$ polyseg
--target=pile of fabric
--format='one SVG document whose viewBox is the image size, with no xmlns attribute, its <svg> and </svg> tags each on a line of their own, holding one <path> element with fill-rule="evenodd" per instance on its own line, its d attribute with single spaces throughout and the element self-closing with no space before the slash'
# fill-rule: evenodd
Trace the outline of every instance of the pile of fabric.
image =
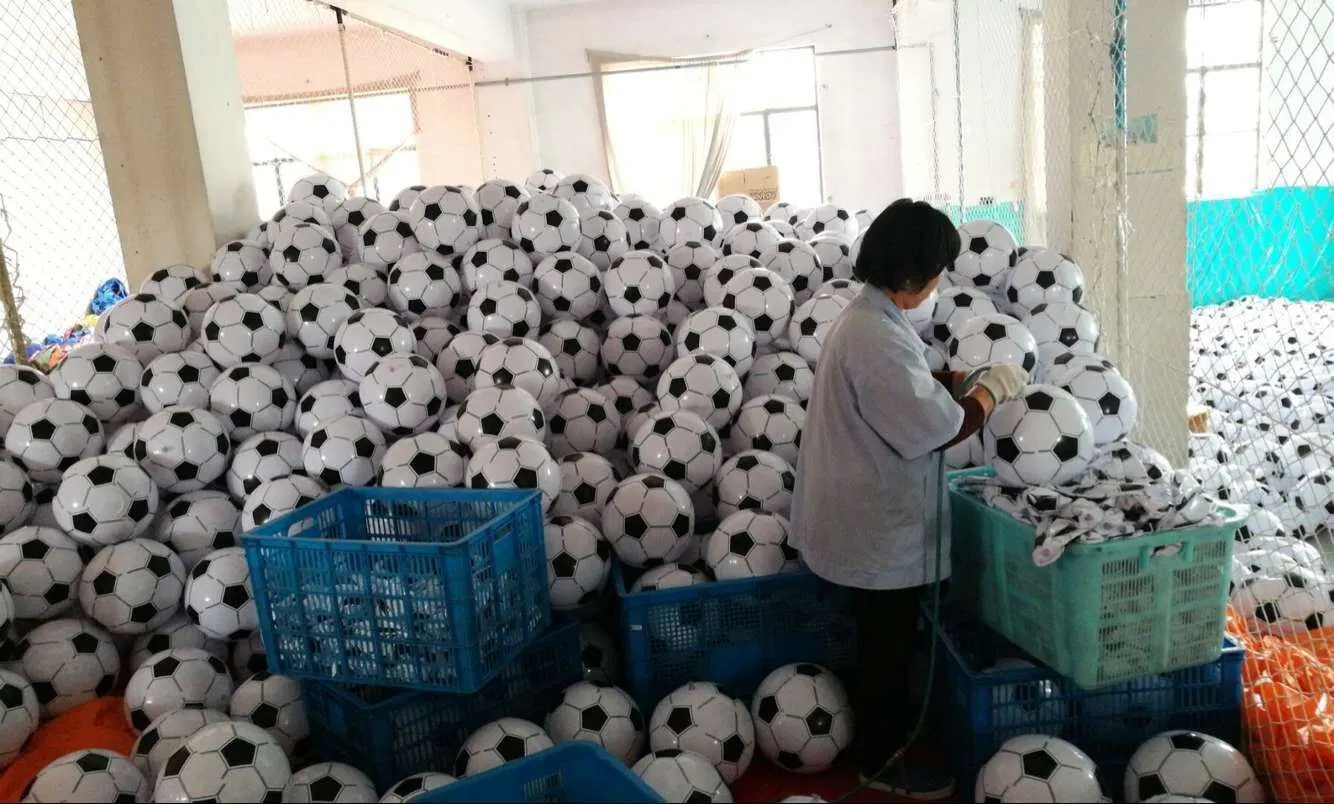
<svg viewBox="0 0 1334 804">
<path fill-rule="evenodd" d="M 128 295 L 126 285 L 122 280 L 113 278 L 105 281 L 98 287 L 83 316 L 63 332 L 58 334 L 49 334 L 39 341 L 29 342 L 26 351 L 26 364 L 47 373 L 62 362 L 70 350 L 91 340 L 97 320 L 103 312 Z M 12 364 L 17 361 L 13 353 L 4 358 L 4 363 Z"/>
</svg>

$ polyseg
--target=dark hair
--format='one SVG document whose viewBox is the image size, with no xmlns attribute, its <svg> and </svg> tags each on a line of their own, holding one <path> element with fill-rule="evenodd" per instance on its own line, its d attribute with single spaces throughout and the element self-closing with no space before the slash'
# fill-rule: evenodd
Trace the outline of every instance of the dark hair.
<svg viewBox="0 0 1334 804">
<path fill-rule="evenodd" d="M 957 229 L 945 214 L 925 202 L 903 198 L 892 203 L 874 220 L 864 235 L 854 270 L 855 279 L 889 291 L 917 291 L 924 287 L 954 261 L 960 252 L 961 242 Z"/>
</svg>

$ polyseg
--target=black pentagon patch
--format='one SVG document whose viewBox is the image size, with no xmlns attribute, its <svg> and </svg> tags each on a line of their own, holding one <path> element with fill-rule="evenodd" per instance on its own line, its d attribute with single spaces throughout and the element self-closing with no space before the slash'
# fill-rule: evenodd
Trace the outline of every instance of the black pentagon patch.
<svg viewBox="0 0 1334 804">
<path fill-rule="evenodd" d="M 833 723 L 833 715 L 821 707 L 817 707 L 805 717 L 810 734 L 815 735 L 826 735 L 830 733 Z"/>
<path fill-rule="evenodd" d="M 110 767 L 110 759 L 107 755 L 97 752 L 91 751 L 84 754 L 76 760 L 74 764 L 81 770 L 86 773 L 105 771 Z"/>
<path fill-rule="evenodd" d="M 82 632 L 71 638 L 71 644 L 79 654 L 89 655 L 97 653 L 100 642 L 97 637 L 90 633 L 86 632 Z"/>
<path fill-rule="evenodd" d="M 981 237 L 972 237 L 969 242 L 969 250 L 976 254 L 982 254 L 987 250 L 988 244 L 985 238 Z"/>
<path fill-rule="evenodd" d="M 1077 438 L 1072 436 L 1063 435 L 1053 448 L 1053 454 L 1064 463 L 1072 460 L 1078 455 L 1079 447 L 1079 442 Z"/>
<path fill-rule="evenodd" d="M 997 439 L 995 448 L 998 457 L 1002 460 L 1011 463 L 1018 459 L 1021 453 L 1020 449 L 1012 437 L 1005 436 Z"/>
<path fill-rule="evenodd" d="M 1021 759 L 1025 775 L 1031 777 L 1039 779 L 1049 779 L 1059 765 L 1052 756 L 1045 749 L 1024 754 Z"/>
<path fill-rule="evenodd" d="M 779 751 L 775 759 L 776 763 L 782 767 L 789 770 L 799 770 L 803 765 L 802 761 L 798 755 L 792 752 L 786 751 Z"/>
<path fill-rule="evenodd" d="M 521 758 L 525 755 L 525 747 L 523 739 L 512 735 L 507 734 L 499 740 L 496 746 L 496 752 L 506 761 L 512 761 Z"/>
<path fill-rule="evenodd" d="M 222 596 L 222 600 L 224 604 L 234 609 L 239 609 L 251 600 L 249 592 L 241 585 L 233 585 L 225 588 Z"/>
<path fill-rule="evenodd" d="M 1195 732 L 1187 731 L 1171 735 L 1168 740 L 1174 749 L 1198 752 L 1203 748 L 1206 742 L 1205 738 L 1201 735 Z"/>
<path fill-rule="evenodd" d="M 1167 793 L 1167 789 L 1159 776 L 1151 773 L 1140 776 L 1138 780 L 1139 800 L 1146 801 L 1153 797 Z"/>
<path fill-rule="evenodd" d="M 234 768 L 247 766 L 253 763 L 256 751 L 255 745 L 247 740 L 237 737 L 228 742 L 219 752 L 228 766 Z"/>
<path fill-rule="evenodd" d="M 1054 403 L 1053 397 L 1045 391 L 1039 390 L 1029 394 L 1024 398 L 1026 406 L 1031 410 L 1050 410 Z"/>
</svg>

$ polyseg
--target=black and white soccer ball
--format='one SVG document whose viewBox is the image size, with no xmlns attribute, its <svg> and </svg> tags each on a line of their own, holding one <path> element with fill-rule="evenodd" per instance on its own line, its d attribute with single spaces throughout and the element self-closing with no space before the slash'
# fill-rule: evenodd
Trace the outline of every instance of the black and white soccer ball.
<svg viewBox="0 0 1334 804">
<path fill-rule="evenodd" d="M 742 194 L 732 194 L 720 198 L 716 205 L 726 227 L 734 227 L 751 222 L 765 222 L 764 210 L 760 207 L 759 203 L 749 196 Z"/>
<path fill-rule="evenodd" d="M 505 281 L 491 282 L 479 289 L 469 300 L 466 316 L 469 330 L 490 333 L 499 337 L 526 337 L 539 331 L 542 320 L 542 310 L 534 292 L 517 283 Z"/>
<path fill-rule="evenodd" d="M 760 396 L 779 395 L 804 405 L 809 398 L 814 378 L 813 368 L 800 355 L 789 351 L 778 351 L 757 356 L 751 369 L 746 373 L 743 389 L 745 399 L 752 399 Z"/>
<path fill-rule="evenodd" d="M 646 721 L 637 704 L 625 691 L 612 685 L 580 680 L 563 691 L 560 701 L 546 717 L 546 732 L 557 743 L 578 741 L 595 743 L 627 765 L 632 765 L 643 754 L 646 741 Z"/>
<path fill-rule="evenodd" d="M 797 773 L 818 773 L 828 768 L 840 753 L 852 743 L 854 729 L 853 714 L 848 696 L 840 681 L 827 669 L 810 663 L 784 665 L 773 671 L 761 682 L 752 699 L 751 709 L 759 748 L 766 757 L 780 768 Z"/>
<path fill-rule="evenodd" d="M 701 584 L 709 581 L 708 577 L 693 567 L 674 562 L 669 562 L 647 570 L 636 579 L 630 590 L 633 593 L 657 591 Z"/>
<path fill-rule="evenodd" d="M 303 441 L 302 457 L 305 474 L 331 488 L 342 486 L 367 486 L 373 482 L 380 462 L 388 445 L 385 433 L 375 422 L 360 416 L 347 415 L 333 420 L 311 432 Z"/>
<path fill-rule="evenodd" d="M 585 680 L 610 684 L 617 684 L 622 674 L 620 653 L 616 642 L 604 626 L 595 621 L 586 621 L 580 624 L 579 636 L 580 644 L 580 659 Z"/>
<path fill-rule="evenodd" d="M 14 529 L 0 538 L 0 573 L 11 596 L 13 616 L 19 619 L 44 621 L 63 614 L 74 604 L 76 587 L 86 562 L 93 554 L 91 549 L 76 542 L 58 528 L 38 525 L 27 525 Z"/>
<path fill-rule="evenodd" d="M 972 220 L 961 225 L 958 231 L 961 241 L 961 251 L 949 269 L 952 284 L 999 292 L 1003 291 L 1011 269 L 1015 267 L 1018 258 L 1015 238 L 1004 225 L 990 220 Z"/>
<path fill-rule="evenodd" d="M 350 263 L 359 259 L 361 248 L 361 230 L 370 219 L 383 212 L 388 211 L 386 207 L 378 201 L 364 196 L 359 196 L 342 200 L 330 209 L 330 227 L 334 234 L 344 261 Z"/>
<path fill-rule="evenodd" d="M 188 572 L 201 557 L 214 550 L 234 546 L 240 531 L 240 512 L 238 504 L 221 491 L 205 489 L 180 495 L 167 504 L 153 536 L 175 552 Z M 261 434 L 251 440 L 272 436 L 283 436 L 287 434 Z M 260 461 L 268 461 L 267 456 L 260 456 Z M 296 441 L 299 459 L 300 442 Z M 261 465 L 267 469 L 267 462 Z"/>
<path fill-rule="evenodd" d="M 1324 573 L 1299 565 L 1295 561 L 1266 566 L 1269 562 L 1252 561 L 1249 576 L 1234 583 L 1230 598 L 1233 608 L 1260 632 L 1278 634 L 1301 634 L 1334 623 L 1334 587 L 1324 581 Z M 1255 557 L 1248 554 L 1248 560 Z"/>
<path fill-rule="evenodd" d="M 260 432 L 288 429 L 294 423 L 298 398 L 295 387 L 273 366 L 258 364 L 240 364 L 224 369 L 210 389 L 210 409 L 227 425 L 231 439 L 240 442 Z"/>
<path fill-rule="evenodd" d="M 481 211 L 472 190 L 452 185 L 437 185 L 426 188 L 413 200 L 405 217 L 411 224 L 416 238 L 423 249 L 432 250 L 444 255 L 462 254 L 481 239 Z"/>
<path fill-rule="evenodd" d="M 308 756 L 310 749 L 310 727 L 300 683 L 292 677 L 261 672 L 257 672 L 235 687 L 227 710 L 233 719 L 252 723 L 264 729 L 274 738 L 293 761 L 297 762 Z"/>
<path fill-rule="evenodd" d="M 461 332 L 462 328 L 449 319 L 432 315 L 427 315 L 418 318 L 413 324 L 413 330 L 417 341 L 416 354 L 420 355 L 434 365 L 440 354 L 452 339 Z"/>
<path fill-rule="evenodd" d="M 517 718 L 502 718 L 484 725 L 468 736 L 457 753 L 454 764 L 454 774 L 458 777 L 472 776 L 553 747 L 553 741 L 539 725 Z"/>
<path fill-rule="evenodd" d="M 287 196 L 288 202 L 305 201 L 318 204 L 326 208 L 330 209 L 347 200 L 347 185 L 340 180 L 323 173 L 315 173 L 296 180 Z"/>
<path fill-rule="evenodd" d="M 656 248 L 659 241 L 659 234 L 663 213 L 661 209 L 644 199 L 633 195 L 624 194 L 619 197 L 618 203 L 613 212 L 625 225 L 630 248 L 635 250 Z"/>
<path fill-rule="evenodd" d="M 241 293 L 217 303 L 204 315 L 201 333 L 201 340 L 205 353 L 220 367 L 229 367 L 245 363 L 270 362 L 286 341 L 287 324 L 283 313 L 280 309 L 256 294 Z"/>
<path fill-rule="evenodd" d="M 1191 796 L 1208 801 L 1231 801 L 1258 804 L 1267 800 L 1265 792 L 1247 758 L 1234 747 L 1215 737 L 1194 731 L 1169 731 L 1157 735 L 1144 742 L 1133 754 L 1125 771 L 1124 792 L 1127 801 L 1149 801 L 1160 795 Z"/>
<path fill-rule="evenodd" d="M 812 281 L 811 290 L 823 282 L 833 279 L 852 278 L 854 273 L 854 239 L 840 233 L 824 232 L 806 240 L 819 258 L 824 270 L 821 279 Z"/>
<path fill-rule="evenodd" d="M 429 791 L 454 783 L 456 778 L 448 774 L 436 772 L 426 772 L 409 776 L 393 784 L 380 799 L 381 804 L 403 804 L 416 800 Z"/>
<path fill-rule="evenodd" d="M 744 703 L 721 692 L 715 684 L 708 682 L 691 682 L 672 691 L 656 705 L 648 724 L 649 749 L 655 752 L 673 749 L 689 752 L 704 758 L 721 776 L 725 783 L 733 783 L 746 772 L 754 755 L 755 741 L 754 722 Z"/>
<path fill-rule="evenodd" d="M 569 201 L 581 216 L 587 216 L 599 211 L 609 211 L 615 207 L 615 199 L 609 187 L 601 181 L 587 174 L 570 174 L 560 178 L 552 192 L 556 197 Z"/>
<path fill-rule="evenodd" d="M 603 270 L 586 257 L 571 251 L 563 251 L 543 259 L 533 270 L 532 282 L 542 311 L 545 315 L 560 318 L 584 319 L 597 311 L 603 303 Z"/>
<path fill-rule="evenodd" d="M 106 423 L 118 423 L 133 417 L 139 410 L 139 389 L 144 369 L 135 353 L 124 347 L 106 343 L 91 343 L 72 349 L 61 363 L 50 372 L 49 377 L 57 398 L 71 400 L 85 406 Z"/>
<path fill-rule="evenodd" d="M 598 379 L 601 363 L 602 340 L 597 330 L 574 319 L 559 318 L 547 321 L 536 340 L 552 354 L 561 376 L 579 385 L 590 385 Z"/>
<path fill-rule="evenodd" d="M 973 318 L 985 315 L 994 315 L 1000 312 L 992 298 L 984 292 L 975 288 L 960 286 L 938 288 L 935 304 L 932 310 L 930 328 L 925 328 L 934 343 L 947 344 L 958 326 Z"/>
<path fill-rule="evenodd" d="M 0 767 L 7 767 L 20 755 L 28 739 L 40 723 L 40 707 L 31 685 L 23 676 L 9 670 L 0 670 Z"/>
<path fill-rule="evenodd" d="M 343 264 L 342 253 L 331 228 L 325 225 L 301 222 L 281 227 L 273 236 L 273 243 L 269 253 L 269 266 L 275 280 L 288 290 L 294 292 L 314 283 L 323 282 L 328 274 Z"/>
<path fill-rule="evenodd" d="M 52 399 L 56 395 L 47 375 L 29 366 L 13 364 L 0 364 L 0 432 L 7 432 L 16 414 L 26 406 L 40 399 Z"/>
<path fill-rule="evenodd" d="M 481 236 L 485 239 L 497 239 L 510 237 L 513 220 L 517 212 L 519 205 L 531 198 L 531 192 L 523 186 L 507 179 L 491 179 L 477 186 L 476 199 L 480 214 Z"/>
<path fill-rule="evenodd" d="M 321 201 L 310 199 L 291 199 L 274 213 L 270 219 L 274 226 L 269 229 L 272 242 L 277 242 L 277 233 L 298 225 L 310 225 L 328 229 L 332 229 L 332 219 L 329 208 Z"/>
<path fill-rule="evenodd" d="M 1107 369 L 1100 365 L 1092 364 L 1079 371 L 1065 374 L 1060 387 L 1069 392 L 1083 407 L 1092 425 L 1095 446 L 1100 447 L 1126 438 L 1137 424 L 1139 408 L 1137 396 L 1128 382 L 1116 369 Z"/>
<path fill-rule="evenodd" d="M 694 494 L 710 484 L 722 461 L 722 442 L 716 430 L 697 414 L 687 409 L 665 410 L 649 416 L 631 436 L 629 458 L 637 472 L 661 474 L 680 484 L 689 493 Z"/>
<path fill-rule="evenodd" d="M 475 447 L 467 465 L 466 474 L 469 486 L 474 489 L 493 488 L 512 488 L 535 489 L 541 492 L 544 509 L 549 510 L 561 489 L 561 473 L 555 461 L 542 443 L 535 440 L 513 436 L 506 436 L 498 439 L 487 439 Z"/>
<path fill-rule="evenodd" d="M 61 804 L 72 801 L 148 802 L 153 785 L 129 759 L 112 751 L 97 749 L 85 749 L 63 755 L 42 768 L 29 783 L 24 792 L 23 801 L 38 804 Z"/>
<path fill-rule="evenodd" d="M 689 410 L 699 415 L 716 430 L 720 431 L 728 427 L 741 406 L 743 393 L 739 376 L 728 362 L 711 354 L 697 352 L 678 358 L 669 365 L 657 382 L 657 398 L 664 411 Z"/>
<path fill-rule="evenodd" d="M 726 232 L 721 241 L 721 250 L 723 255 L 742 254 L 757 258 L 775 248 L 783 239 L 783 235 L 769 223 L 757 219 L 734 224 Z"/>
<path fill-rule="evenodd" d="M 686 552 L 694 535 L 695 514 L 689 491 L 682 485 L 660 474 L 640 473 L 619 482 L 604 506 L 601 525 L 604 534 L 615 550 L 619 559 L 629 566 L 641 568 L 677 560 Z"/>
<path fill-rule="evenodd" d="M 388 271 L 411 254 L 421 253 L 423 247 L 416 236 L 414 226 L 408 212 L 400 211 L 381 211 L 371 217 L 360 227 L 358 256 L 359 260 L 383 270 Z M 317 281 L 325 281 L 323 276 Z"/>
<path fill-rule="evenodd" d="M 464 331 L 454 338 L 441 352 L 436 364 L 446 381 L 446 386 L 449 402 L 460 403 L 475 389 L 478 360 L 484 348 L 499 341 L 499 337 L 488 332 Z"/>
<path fill-rule="evenodd" d="M 783 238 L 758 255 L 759 262 L 767 269 L 774 272 L 786 282 L 792 291 L 795 305 L 803 303 L 815 295 L 815 290 L 827 281 L 825 267 L 815 247 L 799 239 Z"/>
<path fill-rule="evenodd" d="M 1006 277 L 1004 284 L 1004 297 L 1015 312 L 1031 311 L 1041 303 L 1066 303 L 1079 304 L 1083 299 L 1085 287 L 1085 278 L 1079 266 L 1068 258 L 1054 250 L 1040 247 L 1027 249 L 1018 257 L 1013 269 Z"/>
<path fill-rule="evenodd" d="M 5 523 L 4 530 L 12 530 L 27 524 L 36 511 L 36 489 L 26 473 L 12 459 L 0 457 L 0 521 Z"/>
<path fill-rule="evenodd" d="M 271 430 L 252 434 L 236 447 L 226 475 L 228 490 L 235 499 L 242 500 L 265 482 L 302 470 L 302 440 L 287 432 L 278 430 Z"/>
<path fill-rule="evenodd" d="M 787 561 L 786 547 L 789 529 L 787 521 L 779 515 L 753 510 L 740 510 L 726 516 L 708 538 L 704 551 L 704 561 L 717 580 L 757 577 L 779 574 L 783 570 Z"/>
<path fill-rule="evenodd" d="M 16 413 L 5 436 L 4 447 L 9 456 L 37 483 L 59 484 L 64 473 L 81 460 L 101 453 L 105 443 L 103 427 L 96 415 L 86 407 L 71 400 L 48 398 L 31 402 Z"/>
<path fill-rule="evenodd" d="M 177 305 L 188 291 L 208 283 L 209 278 L 203 271 L 190 265 L 182 264 L 173 264 L 161 267 L 153 271 L 139 286 L 138 293 L 152 295 Z"/>
<path fill-rule="evenodd" d="M 635 411 L 647 404 L 655 401 L 654 393 L 632 377 L 626 376 L 613 376 L 607 382 L 596 389 L 611 402 L 624 421 Z"/>
<path fill-rule="evenodd" d="M 215 282 L 190 290 L 182 300 L 180 305 L 188 319 L 192 335 L 197 336 L 184 347 L 190 351 L 202 350 L 202 342 L 198 337 L 202 332 L 204 317 L 213 306 L 238 294 L 250 292 L 261 296 L 282 307 L 282 301 L 274 297 L 280 294 L 285 298 L 291 295 L 280 285 L 275 283 L 254 289 L 236 281 Z"/>
<path fill-rule="evenodd" d="M 509 336 L 484 346 L 478 354 L 473 384 L 478 389 L 496 386 L 512 386 L 528 391 L 540 403 L 544 405 L 553 403 L 563 388 L 562 379 L 554 357 L 548 349 L 536 340 L 518 336 Z"/>
<path fill-rule="evenodd" d="M 577 208 L 568 201 L 544 191 L 533 193 L 530 199 L 519 204 L 513 219 L 510 232 L 511 238 L 527 252 L 537 257 L 544 258 L 562 251 L 574 250 L 581 238 L 580 214 Z"/>
<path fill-rule="evenodd" d="M 187 739 L 205 726 L 228 721 L 229 717 L 218 709 L 192 708 L 171 710 L 161 715 L 140 731 L 129 758 L 147 779 L 156 780 L 168 758 L 185 743 Z"/>
<path fill-rule="evenodd" d="M 729 436 L 730 452 L 736 454 L 753 449 L 773 453 L 790 464 L 796 466 L 801 443 L 801 434 L 805 424 L 806 412 L 799 403 L 783 395 L 774 394 L 751 398 L 744 403 L 734 419 Z"/>
<path fill-rule="evenodd" d="M 380 465 L 378 486 L 389 488 L 444 488 L 461 486 L 466 478 L 467 450 L 457 442 L 439 433 L 425 432 L 398 440 L 387 449 Z"/>
<path fill-rule="evenodd" d="M 716 264 L 720 257 L 719 253 L 710 243 L 688 240 L 666 250 L 665 261 L 668 267 L 675 275 L 677 288 L 676 299 L 692 309 L 699 306 L 703 301 L 703 282 L 705 274 Z"/>
<path fill-rule="evenodd" d="M 231 644 L 231 655 L 228 662 L 236 679 L 247 679 L 257 673 L 267 672 L 268 668 L 267 656 L 260 632 L 256 631 L 247 638 Z"/>
<path fill-rule="evenodd" d="M 793 291 L 786 280 L 770 269 L 750 267 L 737 271 L 722 289 L 721 306 L 734 311 L 746 318 L 752 326 L 757 345 L 766 346 L 785 335 L 795 307 Z"/>
<path fill-rule="evenodd" d="M 166 801 L 193 801 L 203 799 L 258 802 L 265 804 L 277 804 L 283 800 L 283 792 L 291 776 L 291 764 L 279 744 L 263 729 L 250 723 L 234 720 L 206 725 L 191 736 L 163 763 L 154 794 L 156 799 Z"/>
<path fill-rule="evenodd" d="M 604 287 L 609 308 L 616 316 L 643 315 L 657 315 L 666 309 L 676 290 L 675 276 L 660 256 L 653 252 L 645 251 L 627 252 L 607 270 L 604 276 Z"/>
<path fill-rule="evenodd" d="M 48 621 L 36 626 L 18 641 L 15 652 L 18 662 L 17 671 L 30 682 L 45 719 L 57 716 L 87 701 L 110 694 L 115 686 L 121 665 L 119 652 L 110 634 L 96 624 L 78 619 L 67 618 Z"/>
<path fill-rule="evenodd" d="M 156 628 L 137 637 L 132 645 L 128 669 L 132 673 L 141 667 L 152 655 L 178 648 L 200 648 L 224 661 L 228 656 L 227 643 L 208 636 L 191 623 L 188 618 L 182 611 L 178 611 Z"/>
<path fill-rule="evenodd" d="M 251 586 L 249 568 L 242 547 L 228 547 L 208 554 L 197 562 L 189 575 L 184 594 L 185 613 L 191 622 L 212 638 L 230 641 L 242 639 L 258 628 L 258 616 Z"/>
<path fill-rule="evenodd" d="M 211 259 L 210 265 L 211 281 L 215 283 L 222 282 L 238 282 L 247 288 L 257 288 L 270 283 L 273 279 L 272 269 L 269 264 L 268 255 L 261 244 L 243 239 L 237 239 L 226 242 L 217 249 Z"/>
<path fill-rule="evenodd" d="M 561 475 L 561 489 L 550 509 L 551 516 L 567 516 L 583 518 L 596 525 L 600 525 L 605 504 L 619 481 L 615 470 L 610 461 L 601 454 L 589 453 L 577 453 L 564 456 L 557 462 Z"/>
<path fill-rule="evenodd" d="M 695 753 L 675 748 L 667 748 L 646 754 L 633 765 L 631 770 L 665 801 L 689 801 L 704 804 L 711 802 L 730 802 L 734 799 L 721 774 L 707 759 Z"/>
<path fill-rule="evenodd" d="M 616 318 L 607 327 L 606 335 L 601 344 L 601 361 L 607 371 L 613 375 L 629 377 L 639 381 L 647 381 L 657 379 L 676 356 L 669 328 L 658 318 L 651 315 L 630 315 Z"/>
<path fill-rule="evenodd" d="M 298 396 L 304 393 L 317 384 L 330 378 L 334 365 L 329 361 L 323 361 L 305 352 L 301 346 L 290 339 L 274 356 L 269 365 L 273 368 L 291 385 Z"/>
<path fill-rule="evenodd" d="M 612 567 L 612 548 L 593 523 L 580 517 L 556 515 L 552 517 L 544 527 L 548 584 L 552 607 L 559 611 L 572 610 L 595 600 L 604 589 Z"/>
<path fill-rule="evenodd" d="M 101 342 L 124 346 L 134 352 L 140 361 L 145 363 L 164 353 L 182 351 L 193 337 L 190 321 L 181 306 L 153 295 L 140 293 L 123 299 L 105 312 L 98 321 L 95 331 Z"/>
<path fill-rule="evenodd" d="M 860 228 L 855 211 L 833 204 L 825 204 L 812 209 L 796 226 L 797 233 L 808 240 L 817 236 L 829 234 L 841 235 L 850 240 L 859 234 Z"/>
<path fill-rule="evenodd" d="M 998 407 L 988 421 L 983 431 L 984 455 L 1002 483 L 1019 487 L 1060 485 L 1079 477 L 1092 461 L 1095 441 L 1092 424 L 1082 405 L 1068 392 L 1054 386 L 1035 384 L 1027 387 L 1022 396 Z"/>
<path fill-rule="evenodd" d="M 1031 373 L 1037 368 L 1039 354 L 1037 341 L 1024 323 L 1010 316 L 998 313 L 972 317 L 953 328 L 947 346 L 947 353 L 950 368 L 955 371 L 968 372 L 994 363 L 1012 363 Z"/>
<path fill-rule="evenodd" d="M 708 306 L 721 306 L 725 292 L 724 288 L 738 272 L 752 268 L 762 268 L 763 266 L 759 260 L 748 255 L 733 254 L 719 258 L 703 275 L 700 282 L 703 293 L 703 303 Z"/>
<path fill-rule="evenodd" d="M 746 375 L 754 365 L 757 348 L 756 332 L 754 326 L 748 317 L 725 307 L 710 307 L 692 313 L 675 329 L 676 353 L 683 356 L 698 352 L 710 354 L 723 359 L 736 370 L 739 375 Z"/>
<path fill-rule="evenodd" d="M 531 287 L 534 280 L 534 264 L 530 256 L 516 243 L 506 237 L 480 241 L 467 251 L 459 263 L 459 273 L 463 289 L 467 294 L 475 293 L 479 288 L 497 281 L 508 281 Z"/>
<path fill-rule="evenodd" d="M 825 295 L 813 297 L 796 308 L 790 321 L 787 332 L 787 339 L 792 349 L 813 366 L 817 364 L 823 347 L 823 343 L 829 329 L 837 318 L 850 303 L 845 297 L 834 295 Z"/>
<path fill-rule="evenodd" d="M 1070 743 L 1055 737 L 1039 734 L 1026 734 L 1007 739 L 979 771 L 975 784 L 975 800 L 1006 802 L 1099 802 L 1105 800 L 1095 774 L 1095 764 L 1084 752 Z"/>
<path fill-rule="evenodd" d="M 366 417 L 389 433 L 397 437 L 418 433 L 435 426 L 445 406 L 447 394 L 444 378 L 433 364 L 421 355 L 415 354 L 392 354 L 381 359 L 361 381 L 358 392 Z"/>
<path fill-rule="evenodd" d="M 358 310 L 350 314 L 336 332 L 334 344 L 334 358 L 344 378 L 360 383 L 381 359 L 391 354 L 413 354 L 416 349 L 416 338 L 409 324 L 398 313 L 380 308 Z"/>
<path fill-rule="evenodd" d="M 580 222 L 581 237 L 575 251 L 586 258 L 602 271 L 609 269 L 631 250 L 627 227 L 623 221 L 611 212 L 604 209 L 597 209 L 583 213 Z"/>
<path fill-rule="evenodd" d="M 441 316 L 450 315 L 462 294 L 459 273 L 447 258 L 435 252 L 416 252 L 405 256 L 394 264 L 389 270 L 388 304 L 399 313 L 412 318 L 430 315 Z"/>
<path fill-rule="evenodd" d="M 474 390 L 464 401 L 458 412 L 454 433 L 460 444 L 467 448 L 478 445 L 484 440 L 512 436 L 524 437 L 542 442 L 546 441 L 548 420 L 539 402 L 526 390 L 509 385 L 494 385 Z"/>
<path fill-rule="evenodd" d="M 379 801 L 374 783 L 366 774 L 351 765 L 337 762 L 319 762 L 300 769 L 293 773 L 283 793 L 283 802 L 332 804 L 348 804 Z"/>
<path fill-rule="evenodd" d="M 152 524 L 159 507 L 159 491 L 149 474 L 131 458 L 117 454 L 95 456 L 78 461 L 67 470 L 52 501 L 53 512 L 58 523 L 71 537 L 94 548 L 118 543 L 145 533 Z"/>
<path fill-rule="evenodd" d="M 1035 306 L 1022 321 L 1037 343 L 1040 359 L 1046 364 L 1065 352 L 1093 353 L 1099 344 L 1100 327 L 1093 313 L 1072 302 L 1042 302 Z"/>
<path fill-rule="evenodd" d="M 527 191 L 532 194 L 553 192 L 564 175 L 552 169 L 542 168 L 529 175 L 525 180 L 524 186 Z"/>
<path fill-rule="evenodd" d="M 125 689 L 124 704 L 127 719 L 136 730 L 142 732 L 155 720 L 171 711 L 190 708 L 199 708 L 226 711 L 233 692 L 233 681 L 225 662 L 202 648 L 181 647 L 166 650 L 151 656 L 131 675 Z"/>
<path fill-rule="evenodd" d="M 294 423 L 296 431 L 302 437 L 335 419 L 345 415 L 364 415 L 359 393 L 359 382 L 343 378 L 338 378 L 316 384 L 299 399 L 297 406 L 297 415 Z"/>
<path fill-rule="evenodd" d="M 231 454 L 231 445 L 226 426 L 216 414 L 206 410 L 171 407 L 149 417 L 140 427 L 134 447 L 134 459 L 145 469 L 162 492 L 178 494 L 203 489 L 224 474 Z"/>
<path fill-rule="evenodd" d="M 660 225 L 659 236 L 661 247 L 668 250 L 683 243 L 694 241 L 708 244 L 717 248 L 724 233 L 724 220 L 717 208 L 707 200 L 696 197 L 686 197 L 673 202 L 663 209 L 663 217 Z"/>
<path fill-rule="evenodd" d="M 331 359 L 334 355 L 334 336 L 347 317 L 364 305 L 363 301 L 355 294 L 342 285 L 324 282 L 306 286 L 294 294 L 286 312 L 287 333 L 307 354 L 320 359 Z"/>
<path fill-rule="evenodd" d="M 88 563 L 81 578 L 79 589 L 79 601 L 83 613 L 114 634 L 142 634 L 163 624 L 178 611 L 185 583 L 186 571 L 180 559 L 167 546 L 150 539 L 132 539 L 102 548 Z"/>
<path fill-rule="evenodd" d="M 387 208 L 392 211 L 405 210 L 410 209 L 413 202 L 428 188 L 424 185 L 417 184 L 406 187 L 398 192 L 390 202 Z"/>
<path fill-rule="evenodd" d="M 560 458 L 579 452 L 607 453 L 615 448 L 622 429 L 621 418 L 609 401 L 595 390 L 584 388 L 573 388 L 558 395 L 548 423 L 549 445 L 553 457 Z"/>
<path fill-rule="evenodd" d="M 324 284 L 328 284 L 341 286 L 355 295 L 363 302 L 363 307 L 379 307 L 385 305 L 388 299 L 388 284 L 385 276 L 378 271 L 374 266 L 359 262 L 355 262 L 336 269 L 326 276 Z"/>
<path fill-rule="evenodd" d="M 148 363 L 141 374 L 138 394 L 143 406 L 151 414 L 172 406 L 199 408 L 208 407 L 209 389 L 220 373 L 217 365 L 202 351 L 189 351 L 161 355 Z"/>
</svg>

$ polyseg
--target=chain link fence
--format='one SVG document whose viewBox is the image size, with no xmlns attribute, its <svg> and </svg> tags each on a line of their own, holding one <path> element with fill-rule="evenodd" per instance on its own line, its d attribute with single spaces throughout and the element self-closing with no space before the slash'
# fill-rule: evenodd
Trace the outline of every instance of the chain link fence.
<svg viewBox="0 0 1334 804">
<path fill-rule="evenodd" d="M 21 320 L 15 323 L 12 311 L 0 331 L 0 354 L 24 357 L 29 344 L 38 346 L 82 325 L 91 299 L 105 279 L 125 279 L 123 258 L 70 0 L 6 0 L 0 7 L 0 135 L 0 231 L 13 298 Z M 25 343 L 14 343 L 20 332 Z"/>
</svg>

